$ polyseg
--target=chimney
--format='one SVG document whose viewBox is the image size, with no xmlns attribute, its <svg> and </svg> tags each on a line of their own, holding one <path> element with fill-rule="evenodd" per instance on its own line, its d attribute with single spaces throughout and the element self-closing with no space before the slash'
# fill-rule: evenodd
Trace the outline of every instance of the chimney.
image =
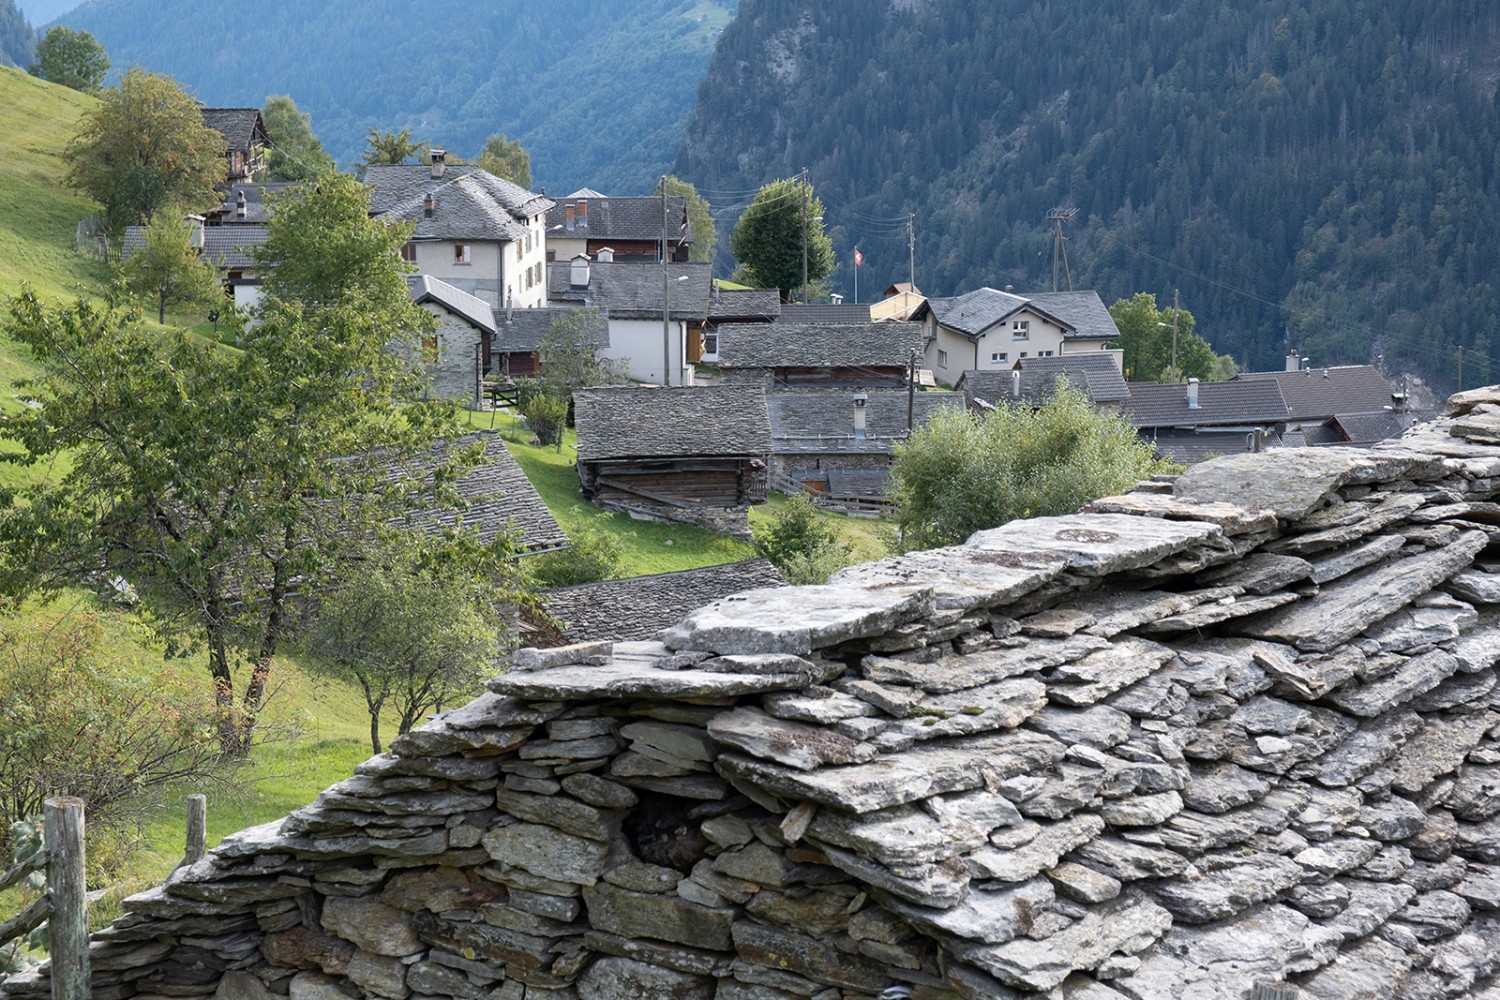
<svg viewBox="0 0 1500 1000">
<path fill-rule="evenodd" d="M 843 301 L 843 296 L 839 293 L 830 293 L 830 304 L 835 305 L 841 305 Z"/>
<path fill-rule="evenodd" d="M 858 441 L 866 438 L 866 407 L 869 396 L 865 393 L 857 393 L 853 396 L 854 410 L 853 422 L 854 436 Z"/>
<path fill-rule="evenodd" d="M 184 215 L 184 222 L 191 246 L 201 251 L 205 245 L 204 222 L 203 215 Z"/>
<path fill-rule="evenodd" d="M 1196 378 L 1189 378 L 1187 382 L 1187 405 L 1189 409 L 1196 409 L 1200 408 L 1199 399 L 1199 380 Z"/>
<path fill-rule="evenodd" d="M 432 216 L 435 210 L 435 194 L 429 191 L 425 196 L 423 202 L 423 211 L 426 216 Z"/>
<path fill-rule="evenodd" d="M 572 232 L 575 228 L 575 211 L 574 206 L 570 204 L 565 206 L 565 216 L 564 229 Z"/>
<path fill-rule="evenodd" d="M 247 201 L 244 189 L 237 190 L 236 201 L 236 216 L 240 219 L 245 219 L 247 215 Z"/>
<path fill-rule="evenodd" d="M 1013 399 L 1019 400 L 1021 397 L 1021 391 L 1022 375 L 1020 369 L 1013 369 L 1011 372 L 1011 395 Z"/>
<path fill-rule="evenodd" d="M 588 288 L 590 281 L 590 268 L 589 263 L 590 259 L 587 254 L 579 254 L 572 258 L 570 276 L 570 285 L 574 288 Z"/>
<path fill-rule="evenodd" d="M 1298 349 L 1292 348 L 1287 354 L 1285 360 L 1285 372 L 1294 372 L 1299 371 L 1301 367 L 1300 354 Z"/>
<path fill-rule="evenodd" d="M 444 176 L 446 155 L 446 150 L 434 147 L 430 151 L 431 177 L 434 179 L 440 179 Z"/>
<path fill-rule="evenodd" d="M 601 263 L 609 263 L 613 262 L 614 252 L 612 248 L 599 248 L 595 254 L 595 260 Z"/>
<path fill-rule="evenodd" d="M 588 224 L 587 207 L 587 199 L 579 199 L 577 203 L 577 226 L 580 228 L 587 228 Z"/>
</svg>

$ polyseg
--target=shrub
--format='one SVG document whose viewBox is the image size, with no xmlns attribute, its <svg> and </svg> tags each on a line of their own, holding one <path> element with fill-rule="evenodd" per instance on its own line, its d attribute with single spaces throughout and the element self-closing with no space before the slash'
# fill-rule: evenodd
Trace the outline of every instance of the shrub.
<svg viewBox="0 0 1500 1000">
<path fill-rule="evenodd" d="M 560 449 L 565 429 L 568 408 L 567 399 L 557 397 L 545 392 L 533 393 L 522 405 L 522 414 L 542 445 L 554 445 Z"/>
<path fill-rule="evenodd" d="M 555 587 L 588 583 L 612 578 L 618 574 L 623 557 L 623 550 L 618 540 L 599 531 L 587 530 L 574 534 L 569 548 L 532 557 L 524 561 L 524 565 L 538 586 Z"/>
<path fill-rule="evenodd" d="M 754 545 L 757 553 L 770 560 L 791 584 L 821 584 L 834 572 L 850 563 L 852 551 L 822 519 L 818 510 L 805 495 L 789 496 L 787 504 L 773 516 L 769 525 L 758 527 L 755 531 Z"/>
</svg>

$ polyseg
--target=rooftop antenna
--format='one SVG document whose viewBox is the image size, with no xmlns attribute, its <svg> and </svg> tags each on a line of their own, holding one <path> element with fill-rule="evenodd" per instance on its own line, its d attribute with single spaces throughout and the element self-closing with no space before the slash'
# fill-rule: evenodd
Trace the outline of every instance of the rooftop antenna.
<svg viewBox="0 0 1500 1000">
<path fill-rule="evenodd" d="M 1054 246 L 1053 253 L 1053 265 L 1052 292 L 1059 292 L 1059 267 L 1066 282 L 1066 290 L 1071 291 L 1071 277 L 1068 267 L 1065 244 L 1067 239 L 1063 231 L 1064 223 L 1073 223 L 1078 211 L 1076 207 L 1072 208 L 1057 207 L 1050 210 L 1045 219 L 1052 225 Z"/>
</svg>

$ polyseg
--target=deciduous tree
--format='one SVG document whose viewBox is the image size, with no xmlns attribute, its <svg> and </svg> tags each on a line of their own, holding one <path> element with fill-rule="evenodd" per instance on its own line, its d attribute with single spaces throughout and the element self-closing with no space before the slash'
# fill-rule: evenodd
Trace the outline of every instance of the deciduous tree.
<svg viewBox="0 0 1500 1000">
<path fill-rule="evenodd" d="M 363 166 L 380 165 L 401 165 L 412 159 L 421 157 L 428 147 L 425 141 L 414 139 L 409 129 L 403 129 L 398 132 L 382 131 L 370 128 L 366 137 L 367 150 L 361 162 Z"/>
<path fill-rule="evenodd" d="M 1149 474 L 1157 466 L 1150 447 L 1141 441 L 1131 424 L 1118 414 L 1095 412 L 1086 396 L 1060 382 L 1057 392 L 1040 408 L 1003 405 L 980 417 L 960 408 L 943 409 L 897 447 L 891 474 L 891 497 L 896 505 L 902 547 L 911 550 L 960 543 L 975 532 L 1019 518 L 1071 513 L 1088 501 L 1123 490 Z"/>
<path fill-rule="evenodd" d="M 529 153 L 518 140 L 512 140 L 501 134 L 492 134 L 487 139 L 479 157 L 478 166 L 496 176 L 510 181 L 524 188 L 530 189 L 532 181 Z"/>
<path fill-rule="evenodd" d="M 78 31 L 59 25 L 51 28 L 36 47 L 36 62 L 27 67 L 31 75 L 80 91 L 93 92 L 101 86 L 111 64 L 103 47 L 89 31 Z"/>
<path fill-rule="evenodd" d="M 669 175 L 666 179 L 666 194 L 684 198 L 692 236 L 692 243 L 689 249 L 689 260 L 695 262 L 710 262 L 715 254 L 717 233 L 709 202 L 700 195 L 695 186 L 688 182 Z"/>
<path fill-rule="evenodd" d="M 223 303 L 225 296 L 219 270 L 192 245 L 188 228 L 179 214 L 168 207 L 158 211 L 144 230 L 142 243 L 119 265 L 117 272 L 120 280 L 132 293 L 158 304 L 158 322 L 165 323 L 167 303 Z"/>
<path fill-rule="evenodd" d="M 762 287 L 777 287 L 784 301 L 790 301 L 794 290 L 800 295 L 803 282 L 803 248 L 806 243 L 806 278 L 809 283 L 820 281 L 832 271 L 835 263 L 832 243 L 823 228 L 824 207 L 809 185 L 798 178 L 773 181 L 762 187 L 740 218 L 731 236 L 730 249 L 736 259 Z"/>
<path fill-rule="evenodd" d="M 131 67 L 115 87 L 101 91 L 99 104 L 83 114 L 79 134 L 70 142 L 63 156 L 70 167 L 63 180 L 103 204 L 107 223 L 113 228 L 143 223 L 165 205 L 176 202 L 194 210 L 211 205 L 217 200 L 213 185 L 225 179 L 223 136 L 203 123 L 200 107 L 171 77 Z"/>
<path fill-rule="evenodd" d="M 226 754 L 244 753 L 265 699 L 273 658 L 296 624 L 300 597 L 332 577 L 409 501 L 418 484 L 387 473 L 390 458 L 457 432 L 452 404 L 420 401 L 421 375 L 388 346 L 404 332 L 421 330 L 431 316 L 411 302 L 399 255 L 408 230 L 369 217 L 367 190 L 348 175 L 330 174 L 319 185 L 278 202 L 261 260 L 273 269 L 255 325 L 246 331 L 242 351 L 231 352 L 184 334 L 150 334 L 129 314 L 84 300 L 51 308 L 26 291 L 12 301 L 7 331 L 30 349 L 43 371 L 31 390 L 39 405 L 0 417 L 0 434 L 20 447 L 8 460 L 35 467 L 67 452 L 73 460 L 66 472 L 0 497 L 0 590 L 20 595 L 116 572 L 137 586 L 172 648 L 204 650 L 222 719 L 220 739 Z M 467 450 L 455 463 L 478 458 Z"/>
<path fill-rule="evenodd" d="M 299 110 L 290 95 L 272 95 L 267 98 L 261 112 L 271 147 L 267 160 L 266 179 L 270 181 L 310 181 L 335 168 L 334 160 L 325 150 L 311 128 L 310 115 Z"/>
<path fill-rule="evenodd" d="M 1126 376 L 1133 381 L 1159 381 L 1176 382 L 1191 378 L 1207 381 L 1223 380 L 1232 376 L 1237 369 L 1231 357 L 1217 355 L 1208 341 L 1194 332 L 1195 321 L 1191 312 L 1178 308 L 1158 309 L 1154 294 L 1139 292 L 1130 298 L 1119 300 L 1108 308 L 1121 334 L 1120 343 L 1124 353 L 1123 363 Z M 1176 370 L 1172 368 L 1173 321 L 1176 325 Z"/>
</svg>

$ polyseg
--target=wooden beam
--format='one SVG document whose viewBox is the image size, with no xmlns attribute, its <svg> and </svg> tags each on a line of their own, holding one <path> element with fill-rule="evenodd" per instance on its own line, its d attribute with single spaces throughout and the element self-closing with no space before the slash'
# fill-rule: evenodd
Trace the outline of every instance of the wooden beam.
<svg viewBox="0 0 1500 1000">
<path fill-rule="evenodd" d="M 188 795 L 185 840 L 185 855 L 177 867 L 190 866 L 202 858 L 206 851 L 206 796 L 198 793 Z"/>
<path fill-rule="evenodd" d="M 22 912 L 0 924 L 0 946 L 29 933 L 46 920 L 51 912 L 51 902 L 48 894 L 43 894 Z"/>
<path fill-rule="evenodd" d="M 20 862 L 0 876 L 0 891 L 4 891 L 19 883 L 32 873 L 43 868 L 47 862 L 46 851 L 39 851 L 30 858 Z M 0 941 L 6 940 L 0 937 Z"/>
<path fill-rule="evenodd" d="M 702 505 L 689 502 L 625 483 L 611 477 L 600 476 L 596 481 L 596 488 L 608 488 L 631 494 L 636 495 L 678 508 L 687 509 L 695 508 Z"/>
</svg>

